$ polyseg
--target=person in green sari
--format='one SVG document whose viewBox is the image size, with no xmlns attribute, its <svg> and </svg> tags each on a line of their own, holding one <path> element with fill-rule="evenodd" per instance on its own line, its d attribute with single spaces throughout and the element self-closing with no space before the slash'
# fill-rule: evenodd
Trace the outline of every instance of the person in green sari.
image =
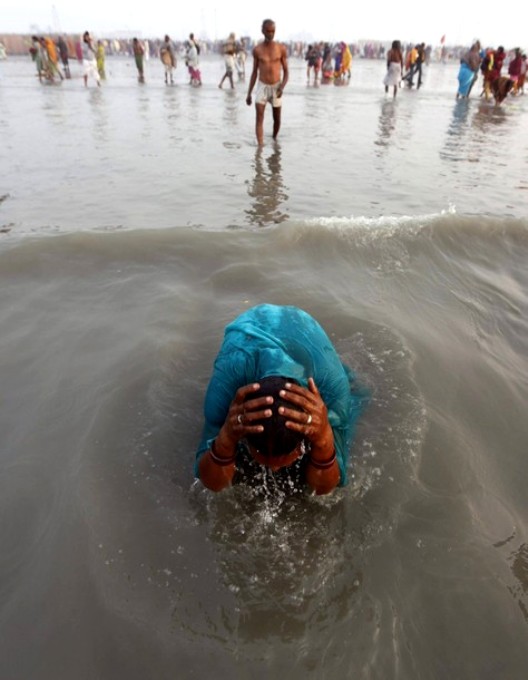
<svg viewBox="0 0 528 680">
<path fill-rule="evenodd" d="M 144 75 L 144 48 L 135 36 L 133 39 L 133 51 L 136 65 L 138 72 L 138 80 L 141 84 L 145 82 Z"/>
</svg>

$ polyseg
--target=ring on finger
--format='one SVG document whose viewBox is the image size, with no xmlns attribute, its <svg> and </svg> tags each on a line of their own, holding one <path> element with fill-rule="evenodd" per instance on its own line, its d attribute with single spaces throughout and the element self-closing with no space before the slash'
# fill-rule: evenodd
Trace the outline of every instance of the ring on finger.
<svg viewBox="0 0 528 680">
<path fill-rule="evenodd" d="M 311 424 L 313 419 L 312 416 L 312 414 L 309 414 L 306 422 L 307 425 Z"/>
</svg>

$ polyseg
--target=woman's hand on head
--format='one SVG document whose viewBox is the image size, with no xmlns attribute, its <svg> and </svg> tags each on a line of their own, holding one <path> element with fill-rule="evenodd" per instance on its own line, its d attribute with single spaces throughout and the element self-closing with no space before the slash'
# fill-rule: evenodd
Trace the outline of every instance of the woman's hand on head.
<svg viewBox="0 0 528 680">
<path fill-rule="evenodd" d="M 252 383 L 238 389 L 233 400 L 230 405 L 224 424 L 217 438 L 218 445 L 229 448 L 234 448 L 239 441 L 249 435 L 262 432 L 264 428 L 260 423 L 263 419 L 271 417 L 272 413 L 270 407 L 273 402 L 273 397 L 269 396 L 259 397 L 255 399 L 249 398 L 251 394 L 260 388 L 259 383 Z"/>
<path fill-rule="evenodd" d="M 286 427 L 302 434 L 311 442 L 312 447 L 322 451 L 333 451 L 333 433 L 328 420 L 328 415 L 326 406 L 313 379 L 309 378 L 307 388 L 291 383 L 287 383 L 284 390 L 280 391 L 280 396 L 287 401 L 292 403 L 294 407 L 290 408 L 283 406 L 279 407 L 279 413 L 286 418 Z"/>
</svg>

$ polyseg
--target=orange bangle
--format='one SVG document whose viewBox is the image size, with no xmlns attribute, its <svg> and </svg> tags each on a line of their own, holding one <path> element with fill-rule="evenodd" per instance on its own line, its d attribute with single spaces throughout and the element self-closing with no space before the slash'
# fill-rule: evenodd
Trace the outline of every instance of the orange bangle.
<svg viewBox="0 0 528 680">
<path fill-rule="evenodd" d="M 328 460 L 322 461 L 317 461 L 310 457 L 309 458 L 309 462 L 317 469 L 327 469 L 331 467 L 334 463 L 336 459 L 336 454 L 335 449 L 332 455 Z"/>
</svg>

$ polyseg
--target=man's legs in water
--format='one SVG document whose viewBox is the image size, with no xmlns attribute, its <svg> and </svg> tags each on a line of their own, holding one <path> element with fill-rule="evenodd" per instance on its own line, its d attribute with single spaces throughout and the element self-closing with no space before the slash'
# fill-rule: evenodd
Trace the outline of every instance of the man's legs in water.
<svg viewBox="0 0 528 680">
<path fill-rule="evenodd" d="M 265 104 L 255 104 L 256 114 L 256 132 L 257 142 L 259 146 L 263 146 L 263 130 L 264 118 Z"/>
<path fill-rule="evenodd" d="M 273 107 L 273 139 L 277 138 L 280 129 L 281 123 L 281 107 Z"/>
</svg>

